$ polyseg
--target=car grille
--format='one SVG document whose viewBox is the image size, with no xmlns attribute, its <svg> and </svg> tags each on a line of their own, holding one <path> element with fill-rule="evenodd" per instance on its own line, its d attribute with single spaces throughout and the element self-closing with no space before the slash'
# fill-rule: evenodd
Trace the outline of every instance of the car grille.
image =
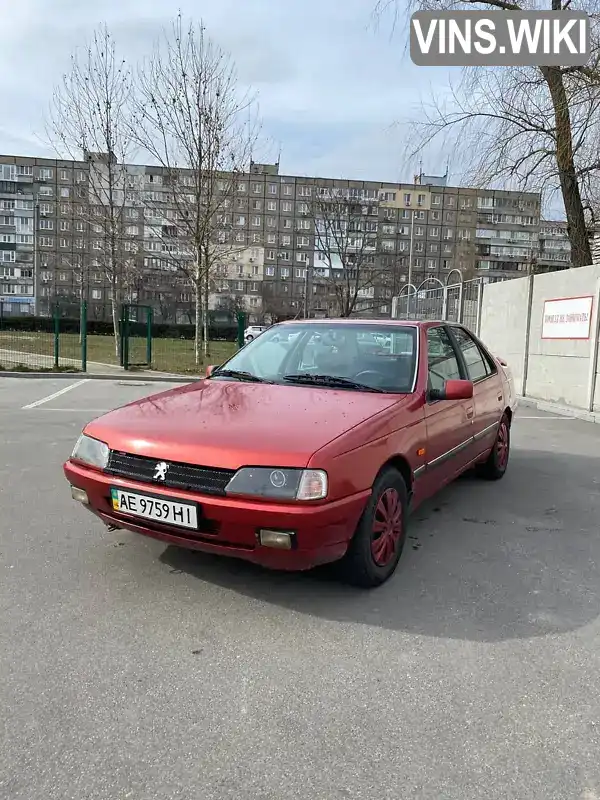
<svg viewBox="0 0 600 800">
<path fill-rule="evenodd" d="M 185 490 L 214 495 L 224 495 L 226 486 L 236 471 L 167 461 L 168 467 L 164 481 L 154 480 L 156 466 L 161 460 L 111 450 L 106 472 L 113 475 L 153 485 L 159 487 L 166 487 Z"/>
</svg>

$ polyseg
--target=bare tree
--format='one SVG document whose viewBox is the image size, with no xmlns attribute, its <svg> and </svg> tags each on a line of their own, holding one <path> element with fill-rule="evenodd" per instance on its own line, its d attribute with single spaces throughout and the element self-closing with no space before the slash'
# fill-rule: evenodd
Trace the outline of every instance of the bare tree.
<svg viewBox="0 0 600 800">
<path fill-rule="evenodd" d="M 70 69 L 54 92 L 46 129 L 59 156 L 87 162 L 87 169 L 80 172 L 81 181 L 74 188 L 75 198 L 68 198 L 79 205 L 77 217 L 86 223 L 93 242 L 92 252 L 103 270 L 109 287 L 116 352 L 119 352 L 119 319 L 126 274 L 135 268 L 136 243 L 127 234 L 127 164 L 132 142 L 129 118 L 132 84 L 130 71 L 123 60 L 118 58 L 115 44 L 107 28 L 103 25 L 94 34 L 91 42 L 83 51 L 72 55 Z"/>
<path fill-rule="evenodd" d="M 317 189 L 317 197 L 312 201 L 310 214 L 314 223 L 315 249 L 315 261 L 312 278 L 313 285 L 325 285 L 325 294 L 334 299 L 337 312 L 340 317 L 349 317 L 359 311 L 371 310 L 382 303 L 387 295 L 391 295 L 392 270 L 385 266 L 380 251 L 378 232 L 378 206 L 376 202 L 353 197 L 348 189 L 332 188 Z"/>
<path fill-rule="evenodd" d="M 596 186 L 600 169 L 598 154 L 600 143 L 600 38 L 598 30 L 599 0 L 408 0 L 380 0 L 375 11 L 380 16 L 391 9 L 396 23 L 399 11 L 473 9 L 501 13 L 530 10 L 587 11 L 592 17 L 592 55 L 586 67 L 539 66 L 533 67 L 472 68 L 464 70 L 462 78 L 445 103 L 436 100 L 424 110 L 424 118 L 415 124 L 417 147 L 410 151 L 411 156 L 435 139 L 445 139 L 467 157 L 471 168 L 467 177 L 479 185 L 489 184 L 502 179 L 523 190 L 541 190 L 548 196 L 560 190 L 565 210 L 574 267 L 592 263 L 586 222 L 598 193 Z"/>
<path fill-rule="evenodd" d="M 233 199 L 241 173 L 248 172 L 258 130 L 254 118 L 254 98 L 239 90 L 235 69 L 229 57 L 209 39 L 202 24 L 185 25 L 180 14 L 165 33 L 151 56 L 138 71 L 138 99 L 133 133 L 138 143 L 163 169 L 165 191 L 162 209 L 154 209 L 155 228 L 171 260 L 187 275 L 195 297 L 195 350 L 197 364 L 201 359 L 201 321 L 204 321 L 203 356 L 209 356 L 208 317 L 209 284 L 212 270 L 225 259 L 228 253 L 240 248 L 232 233 Z M 170 220 L 165 213 L 170 210 L 172 214 Z"/>
</svg>

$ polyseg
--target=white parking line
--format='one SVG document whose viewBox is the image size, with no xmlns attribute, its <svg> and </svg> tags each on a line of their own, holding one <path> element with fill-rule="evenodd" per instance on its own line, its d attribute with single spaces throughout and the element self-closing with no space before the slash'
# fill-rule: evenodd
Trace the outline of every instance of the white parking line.
<svg viewBox="0 0 600 800">
<path fill-rule="evenodd" d="M 519 419 L 530 419 L 553 420 L 573 420 L 577 417 L 565 416 L 547 416 L 549 415 L 541 416 L 528 416 L 518 415 L 514 418 Z"/>
<path fill-rule="evenodd" d="M 97 409 L 92 408 L 92 409 L 85 407 L 76 408 L 43 408 L 39 410 L 46 412 L 58 412 L 75 414 L 76 413 L 99 413 L 107 413 L 114 409 L 108 408 Z"/>
<path fill-rule="evenodd" d="M 66 393 L 71 390 L 88 382 L 91 379 L 83 379 L 67 386 L 48 396 L 22 407 L 22 410 L 26 410 L 34 408 L 46 403 Z"/>
</svg>

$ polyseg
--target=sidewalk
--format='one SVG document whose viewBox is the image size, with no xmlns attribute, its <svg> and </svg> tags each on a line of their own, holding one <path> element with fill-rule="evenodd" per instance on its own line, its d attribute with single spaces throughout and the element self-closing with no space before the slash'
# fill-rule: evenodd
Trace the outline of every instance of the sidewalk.
<svg viewBox="0 0 600 800">
<path fill-rule="evenodd" d="M 518 396 L 519 407 L 526 407 L 535 408 L 539 410 L 557 414 L 563 416 L 580 419 L 587 422 L 600 423 L 600 411 L 596 412 L 592 412 L 535 398 Z"/>
</svg>

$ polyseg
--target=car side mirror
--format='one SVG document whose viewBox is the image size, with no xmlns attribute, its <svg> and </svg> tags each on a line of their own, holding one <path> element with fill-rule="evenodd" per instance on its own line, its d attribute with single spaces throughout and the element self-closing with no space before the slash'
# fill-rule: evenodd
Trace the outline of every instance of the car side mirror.
<svg viewBox="0 0 600 800">
<path fill-rule="evenodd" d="M 216 368 L 217 365 L 210 365 L 206 367 L 205 377 L 207 377 L 208 378 Z"/>
<path fill-rule="evenodd" d="M 429 400 L 465 400 L 473 398 L 473 385 L 472 381 L 466 380 L 446 380 L 443 389 L 433 389 L 429 391 Z"/>
</svg>

